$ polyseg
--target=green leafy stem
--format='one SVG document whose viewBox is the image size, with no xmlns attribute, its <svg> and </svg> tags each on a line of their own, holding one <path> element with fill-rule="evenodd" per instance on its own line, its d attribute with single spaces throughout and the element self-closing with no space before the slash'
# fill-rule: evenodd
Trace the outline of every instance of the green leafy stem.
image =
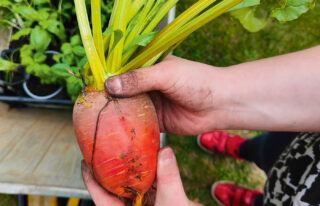
<svg viewBox="0 0 320 206">
<path fill-rule="evenodd" d="M 82 40 L 87 55 L 88 63 L 84 66 L 85 72 L 85 78 L 89 80 L 88 88 L 92 90 L 103 90 L 103 83 L 110 76 L 119 74 L 142 67 L 149 66 L 162 59 L 193 32 L 199 28 L 243 1 L 241 0 L 225 0 L 215 3 L 215 0 L 200 0 L 184 12 L 172 22 L 159 32 L 155 31 L 156 27 L 163 18 L 179 0 L 115 0 L 108 27 L 102 34 L 100 14 L 101 16 L 101 0 L 91 0 L 92 26 L 92 34 L 85 5 L 85 0 L 75 0 L 76 12 Z"/>
</svg>

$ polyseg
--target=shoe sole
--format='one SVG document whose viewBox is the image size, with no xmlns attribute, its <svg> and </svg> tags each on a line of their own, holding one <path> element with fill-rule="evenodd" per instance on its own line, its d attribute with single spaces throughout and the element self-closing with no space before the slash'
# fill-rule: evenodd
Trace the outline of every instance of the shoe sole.
<svg viewBox="0 0 320 206">
<path fill-rule="evenodd" d="M 197 143 L 200 148 L 204 151 L 210 154 L 216 154 L 203 146 L 202 145 L 200 141 L 200 139 L 201 135 L 198 135 L 197 138 Z"/>
<path fill-rule="evenodd" d="M 217 199 L 214 194 L 214 190 L 218 184 L 236 184 L 235 182 L 231 181 L 218 181 L 214 183 L 211 187 L 211 192 L 210 190 L 212 198 L 221 206 L 225 206 L 222 202 Z"/>
</svg>

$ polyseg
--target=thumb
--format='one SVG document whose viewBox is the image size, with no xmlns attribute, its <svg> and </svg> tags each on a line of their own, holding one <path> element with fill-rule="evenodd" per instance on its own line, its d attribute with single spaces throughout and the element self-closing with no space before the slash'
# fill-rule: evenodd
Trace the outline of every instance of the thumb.
<svg viewBox="0 0 320 206">
<path fill-rule="evenodd" d="M 165 68 L 166 63 L 162 62 L 155 65 L 148 67 L 135 70 L 122 74 L 108 78 L 105 83 L 105 88 L 111 95 L 119 97 L 126 97 L 154 90 L 165 90 L 168 86 L 168 82 L 171 79 L 167 77 L 172 77 L 170 70 Z"/>
<path fill-rule="evenodd" d="M 180 176 L 175 156 L 171 148 L 166 147 L 160 151 L 158 155 L 157 179 L 157 190 L 155 206 L 160 206 L 167 205 L 165 206 L 176 205 L 188 205 L 189 201 L 185 194 Z"/>
</svg>

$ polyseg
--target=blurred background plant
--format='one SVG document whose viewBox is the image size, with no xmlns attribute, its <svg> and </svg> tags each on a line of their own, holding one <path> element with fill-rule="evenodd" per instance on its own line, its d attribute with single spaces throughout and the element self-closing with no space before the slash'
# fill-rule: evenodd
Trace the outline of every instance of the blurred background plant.
<svg viewBox="0 0 320 206">
<path fill-rule="evenodd" d="M 10 48 L 19 53 L 19 59 L 8 59 L 24 67 L 26 72 L 40 78 L 41 84 L 58 84 L 65 87 L 72 100 L 75 100 L 82 87 L 82 80 L 76 77 L 82 72 L 82 67 L 87 61 L 78 30 L 73 1 L 69 0 L 2 0 L 0 3 L 0 26 L 5 27 L 12 28 L 12 32 Z M 106 23 L 110 15 L 112 7 L 112 2 L 102 3 L 102 22 Z M 2 64 L 4 69 L 8 63 L 6 65 Z M 71 76 L 70 72 L 75 74 Z M 89 0 L 86 4 L 89 5 Z M 12 68 L 9 72 L 12 72 Z"/>
</svg>

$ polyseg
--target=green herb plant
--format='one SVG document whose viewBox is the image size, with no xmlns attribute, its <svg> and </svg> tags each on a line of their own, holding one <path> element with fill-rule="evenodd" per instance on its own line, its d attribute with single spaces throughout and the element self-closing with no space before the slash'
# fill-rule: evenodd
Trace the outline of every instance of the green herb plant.
<svg viewBox="0 0 320 206">
<path fill-rule="evenodd" d="M 75 100 L 82 87 L 82 80 L 77 78 L 83 70 L 82 67 L 87 61 L 76 24 L 74 21 L 75 13 L 75 9 L 72 0 L 61 0 L 54 2 L 47 0 L 2 0 L 0 3 L 0 13 L 2 16 L 0 19 L 0 26 L 13 28 L 14 33 L 11 37 L 11 41 L 18 41 L 20 48 L 16 48 L 20 53 L 20 61 L 15 63 L 11 61 L 11 67 L 5 71 L 13 71 L 14 65 L 20 65 L 26 68 L 26 73 L 34 75 L 40 78 L 42 84 L 58 84 L 65 87 L 72 100 Z M 102 17 L 102 22 L 106 22 L 110 15 L 111 11 L 111 1 L 101 4 L 104 14 Z M 9 60 L 1 59 L 1 65 L 7 67 Z M 47 50 L 55 50 L 54 54 Z M 69 28 L 65 28 L 66 24 Z"/>
</svg>

